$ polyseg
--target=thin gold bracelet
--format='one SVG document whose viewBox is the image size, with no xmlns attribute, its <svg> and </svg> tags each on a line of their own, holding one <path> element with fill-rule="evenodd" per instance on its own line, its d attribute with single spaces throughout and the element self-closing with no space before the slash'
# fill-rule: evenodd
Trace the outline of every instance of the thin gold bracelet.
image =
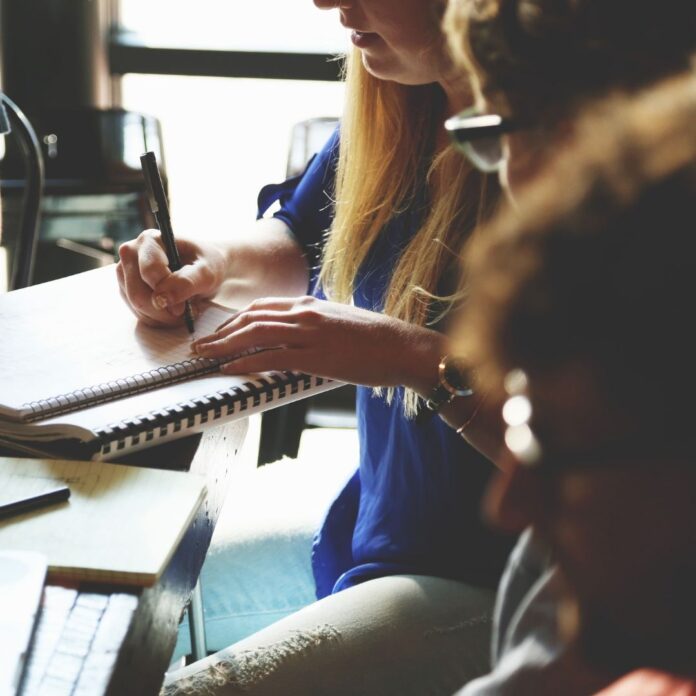
<svg viewBox="0 0 696 696">
<path fill-rule="evenodd" d="M 481 397 L 467 420 L 461 425 L 456 429 L 456 433 L 461 436 L 464 436 L 464 432 L 467 427 L 471 424 L 478 414 L 486 398 L 486 394 L 481 396 Z"/>
</svg>

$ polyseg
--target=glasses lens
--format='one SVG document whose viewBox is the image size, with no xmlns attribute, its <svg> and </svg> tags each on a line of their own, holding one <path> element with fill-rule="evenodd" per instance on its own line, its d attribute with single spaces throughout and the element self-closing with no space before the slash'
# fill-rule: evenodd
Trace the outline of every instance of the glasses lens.
<svg viewBox="0 0 696 696">
<path fill-rule="evenodd" d="M 501 135 L 509 130 L 510 123 L 497 114 L 482 114 L 474 107 L 464 111 L 449 119 L 445 123 L 445 127 L 456 145 L 468 158 L 477 169 L 488 173 L 498 171 L 503 163 L 503 152 L 501 140 Z"/>
<path fill-rule="evenodd" d="M 475 167 L 481 171 L 487 173 L 492 173 L 497 171 L 501 168 L 503 161 L 503 150 L 501 141 L 499 137 L 492 137 L 488 138 L 483 138 L 472 141 L 457 143 L 458 147 L 468 158 Z"/>
</svg>

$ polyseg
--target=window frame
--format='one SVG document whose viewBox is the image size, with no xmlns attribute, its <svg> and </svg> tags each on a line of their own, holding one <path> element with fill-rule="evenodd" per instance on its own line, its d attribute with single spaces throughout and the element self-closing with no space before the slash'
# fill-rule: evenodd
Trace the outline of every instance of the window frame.
<svg viewBox="0 0 696 696">
<path fill-rule="evenodd" d="M 149 74 L 241 78 L 301 80 L 339 82 L 342 78 L 342 54 L 252 51 L 154 46 L 147 45 L 140 41 L 135 33 L 117 27 L 110 34 L 108 50 L 110 75 L 117 78 L 127 74 Z"/>
</svg>

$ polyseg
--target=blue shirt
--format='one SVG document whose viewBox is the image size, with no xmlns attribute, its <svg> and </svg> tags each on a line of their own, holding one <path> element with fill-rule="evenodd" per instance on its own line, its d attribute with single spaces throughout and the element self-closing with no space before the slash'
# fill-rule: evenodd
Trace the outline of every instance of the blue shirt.
<svg viewBox="0 0 696 696">
<path fill-rule="evenodd" d="M 368 387 L 358 387 L 356 407 L 360 448 L 359 468 L 330 507 L 315 540 L 312 560 L 318 598 L 371 578 L 394 574 L 435 575 L 494 587 L 510 548 L 510 541 L 490 531 L 480 518 L 481 497 L 493 467 L 437 416 L 422 425 L 404 416 L 401 387 L 390 405 Z M 311 265 L 311 290 L 316 292 L 316 275 L 324 238 L 332 220 L 334 179 L 339 143 L 338 130 L 310 163 L 303 174 L 279 185 L 266 186 L 259 195 L 260 215 L 277 199 L 282 207 L 274 215 L 285 222 L 304 249 Z M 360 269 L 355 282 L 354 305 L 381 312 L 390 277 L 399 255 L 419 228 L 425 206 L 414 195 L 414 203 L 388 223 Z"/>
</svg>

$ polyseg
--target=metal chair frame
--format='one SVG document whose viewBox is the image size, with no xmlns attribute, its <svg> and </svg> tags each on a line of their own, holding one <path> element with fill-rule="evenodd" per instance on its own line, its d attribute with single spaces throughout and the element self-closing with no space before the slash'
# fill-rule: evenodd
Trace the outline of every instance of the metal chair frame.
<svg viewBox="0 0 696 696">
<path fill-rule="evenodd" d="M 8 286 L 9 291 L 26 287 L 31 284 L 34 263 L 39 234 L 41 207 L 45 178 L 42 152 L 36 133 L 25 114 L 6 94 L 0 92 L 0 102 L 5 108 L 9 117 L 9 123 L 16 131 L 26 163 L 26 185 L 24 195 L 22 218 L 14 259 L 12 260 Z"/>
</svg>

